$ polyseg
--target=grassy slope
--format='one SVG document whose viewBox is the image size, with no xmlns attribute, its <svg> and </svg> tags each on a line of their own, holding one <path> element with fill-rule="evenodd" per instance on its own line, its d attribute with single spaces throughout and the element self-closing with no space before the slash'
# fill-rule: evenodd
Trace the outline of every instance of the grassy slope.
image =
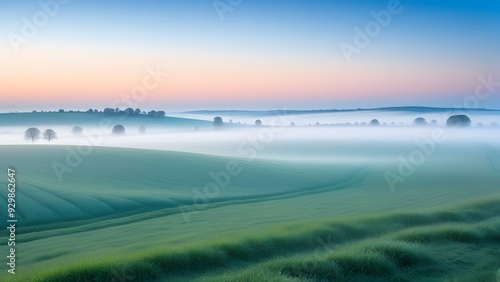
<svg viewBox="0 0 500 282">
<path fill-rule="evenodd" d="M 80 263 L 77 269 L 67 271 L 78 274 L 78 268 L 88 268 L 89 260 L 103 260 L 95 273 L 123 266 L 116 257 L 124 258 L 126 265 L 148 267 L 153 250 L 178 244 L 183 244 L 178 251 L 183 252 L 192 247 L 188 243 L 199 244 L 203 250 L 207 244 L 226 242 L 228 237 L 237 232 L 245 233 L 286 223 L 362 215 L 393 210 L 395 216 L 401 216 L 400 210 L 431 208 L 449 203 L 498 194 L 498 168 L 492 160 L 497 160 L 491 151 L 479 146 L 475 146 L 457 156 L 456 150 L 444 148 L 430 161 L 416 171 L 396 193 L 391 193 L 383 178 L 383 172 L 393 167 L 383 163 L 373 164 L 352 163 L 349 167 L 344 164 L 289 164 L 267 161 L 242 162 L 245 172 L 234 178 L 223 196 L 213 199 L 207 207 L 191 217 L 189 223 L 185 222 L 176 205 L 171 205 L 173 196 L 177 201 L 192 200 L 192 187 L 202 187 L 209 179 L 208 172 L 226 164 L 229 159 L 192 154 L 138 150 L 98 148 L 62 183 L 58 183 L 48 165 L 52 160 L 65 161 L 65 147 L 9 146 L 0 148 L 1 163 L 16 166 L 19 171 L 21 213 L 27 213 L 33 216 L 24 215 L 25 225 L 19 232 L 18 262 L 23 268 L 19 277 L 22 281 L 47 269 L 53 277 L 59 277 L 58 267 L 69 262 Z M 222 254 L 224 263 L 230 263 L 231 272 L 222 277 L 216 273 L 194 271 L 191 261 L 186 265 L 193 278 L 204 277 L 230 280 L 234 277 L 248 277 L 252 280 L 259 280 L 251 274 L 276 275 L 271 265 L 259 260 L 235 260 Z M 285 263 L 278 256 L 292 254 L 308 256 L 312 252 L 305 247 L 298 249 L 293 248 L 265 258 L 278 264 Z M 294 236 L 297 230 L 308 229 L 310 224 L 304 226 L 263 234 L 262 240 L 276 232 Z M 51 224 L 35 225 L 34 215 L 47 218 L 47 222 L 63 222 Z M 469 218 L 464 223 L 474 230 L 476 223 L 487 218 Z M 398 227 L 384 222 L 382 232 L 403 230 Z M 258 271 L 246 272 L 234 267 L 240 265 L 256 266 Z M 164 274 L 172 275 L 168 269 L 154 264 L 159 270 L 159 279 Z M 104 209 L 103 200 L 115 204 L 118 209 Z M 71 204 L 64 204 L 68 199 L 80 207 L 80 218 Z M 39 202 L 38 206 L 27 200 L 37 190 L 37 195 L 31 198 Z M 239 245 L 248 235 L 240 235 L 234 244 Z M 312 224 L 312 231 L 321 227 L 324 223 Z M 171 256 L 163 250 L 154 256 Z M 129 201 L 140 202 L 139 206 L 127 205 Z M 200 262 L 212 263 L 210 256 Z M 379 234 L 369 227 L 367 233 Z M 490 242 L 478 249 L 479 254 Z M 498 214 L 497 210 L 490 210 L 489 214 Z M 55 194 L 64 201 L 58 203 Z M 0 246 L 2 254 L 6 251 L 4 246 Z M 304 273 L 289 274 L 302 277 Z M 208 255 L 199 249 L 200 256 Z M 467 164 L 456 160 L 467 159 Z M 430 244 L 429 252 L 436 248 Z M 454 251 L 453 245 L 449 245 L 450 251 Z M 56 208 L 62 210 L 49 212 Z"/>
<path fill-rule="evenodd" d="M 170 247 L 158 246 L 157 250 L 142 254 L 98 261 L 77 263 L 57 269 L 45 271 L 32 277 L 36 281 L 111 281 L 119 276 L 132 278 L 136 281 L 161 280 L 170 281 L 182 280 L 225 281 L 300 281 L 304 280 L 331 281 L 402 281 L 460 279 L 451 281 L 492 281 L 500 278 L 500 254 L 497 250 L 500 246 L 500 197 L 450 208 L 422 213 L 400 212 L 342 220 L 334 220 L 292 225 L 252 234 L 246 234 L 195 244 Z"/>
<path fill-rule="evenodd" d="M 18 202 L 23 208 L 18 210 L 18 216 L 24 227 L 41 224 L 90 219 L 138 210 L 143 211 L 170 208 L 176 208 L 180 205 L 192 205 L 194 194 L 193 189 L 198 187 L 201 192 L 206 184 L 213 181 L 209 174 L 226 170 L 226 165 L 231 161 L 239 161 L 243 173 L 232 178 L 229 187 L 210 200 L 212 204 L 225 201 L 248 200 L 274 196 L 283 196 L 300 193 L 305 189 L 309 192 L 317 190 L 336 190 L 340 184 L 347 185 L 366 166 L 347 166 L 338 164 L 322 165 L 287 164 L 283 162 L 257 161 L 249 162 L 245 160 L 186 153 L 94 147 L 90 155 L 84 156 L 81 164 L 73 172 L 64 174 L 61 182 L 56 176 L 52 164 L 56 162 L 66 165 L 67 150 L 65 146 L 38 146 L 0 146 L 1 170 L 5 170 L 7 165 L 18 169 L 18 179 L 19 183 Z M 6 178 L 0 178 L 0 184 L 6 185 Z M 0 197 L 5 202 L 6 194 L 2 193 Z"/>
<path fill-rule="evenodd" d="M 37 112 L 39 113 L 8 113 L 0 114 L 0 126 L 7 126 L 11 127 L 18 126 L 38 126 L 50 124 L 52 126 L 58 126 L 62 125 L 71 126 L 89 126 L 98 127 L 103 120 L 107 120 L 111 121 L 111 124 L 122 124 L 126 126 L 132 125 L 136 126 L 141 124 L 153 126 L 167 126 L 172 127 L 187 126 L 191 127 L 198 126 L 211 126 L 211 122 L 207 121 L 170 117 L 155 118 L 144 115 L 130 115 L 123 118 L 124 116 L 117 114 L 91 113 L 46 113 Z"/>
</svg>

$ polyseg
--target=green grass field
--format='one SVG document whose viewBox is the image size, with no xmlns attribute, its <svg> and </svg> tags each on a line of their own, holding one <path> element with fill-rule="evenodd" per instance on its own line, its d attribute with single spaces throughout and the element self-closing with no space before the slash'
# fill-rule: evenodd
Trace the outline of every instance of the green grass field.
<svg viewBox="0 0 500 282">
<path fill-rule="evenodd" d="M 48 112 L 39 112 L 35 113 L 6 113 L 0 114 L 0 127 L 5 126 L 11 127 L 20 126 L 40 126 L 49 124 L 52 126 L 87 126 L 98 127 L 104 119 L 112 124 L 122 124 L 126 126 L 137 126 L 143 124 L 150 126 L 177 127 L 190 126 L 188 127 L 201 126 L 211 126 L 211 122 L 207 121 L 170 117 L 155 118 L 143 114 L 139 115 L 108 114 L 102 113 L 66 112 L 64 113 Z"/>
<path fill-rule="evenodd" d="M 21 277 L 35 281 L 115 281 L 120 278 L 129 281 L 300 281 L 308 280 L 323 281 L 496 281 L 500 278 L 500 217 L 500 197 L 479 201 L 427 212 L 401 212 L 372 216 L 357 217 L 349 219 L 311 222 L 224 237 L 201 242 L 177 244 L 173 247 L 161 243 L 149 251 L 138 251 L 131 247 L 128 254 L 120 256 L 110 254 L 98 259 L 88 259 L 42 270 L 31 275 Z M 51 259 L 49 255 L 41 259 Z"/>
<path fill-rule="evenodd" d="M 395 168 L 392 162 L 362 160 L 321 162 L 297 162 L 258 159 L 252 160 L 175 152 L 97 147 L 70 173 L 65 174 L 62 182 L 57 179 L 52 167 L 53 162 L 65 163 L 68 150 L 66 146 L 0 146 L 0 171 L 6 171 L 7 166 L 15 168 L 18 176 L 17 203 L 18 225 L 16 241 L 17 275 L 13 276 L 4 271 L 0 273 L 0 281 L 315 281 L 496 281 L 500 264 L 500 192 L 497 147 L 477 143 L 467 145 L 449 144 L 438 151 L 393 193 L 384 179 L 384 171 Z M 231 177 L 229 185 L 210 197 L 199 197 L 193 189 L 201 191 L 206 184 L 213 181 L 209 174 L 227 170 L 228 163 L 237 161 L 242 172 Z M 6 177 L 0 177 L 0 185 L 7 186 Z M 7 247 L 2 243 L 0 253 L 7 254 Z M 7 193 L 0 193 L 4 204 Z M 5 228 L 4 212 L 0 224 Z M 373 151 L 380 152 L 380 147 L 373 147 Z"/>
</svg>

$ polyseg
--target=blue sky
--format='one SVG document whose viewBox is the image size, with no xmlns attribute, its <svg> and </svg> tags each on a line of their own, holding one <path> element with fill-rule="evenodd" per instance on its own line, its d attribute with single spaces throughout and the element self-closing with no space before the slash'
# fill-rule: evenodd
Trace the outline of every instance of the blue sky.
<svg viewBox="0 0 500 282">
<path fill-rule="evenodd" d="M 95 1 L 73 0 L 59 7 L 58 12 L 25 44 L 20 44 L 17 53 L 12 46 L 12 34 L 22 36 L 23 18 L 33 21 L 33 15 L 43 10 L 39 1 L 0 0 L 0 59 L 6 63 L 0 68 L 4 81 L 0 81 L 0 97 L 17 96 L 8 107 L 19 107 L 49 101 L 51 105 L 71 105 L 77 103 L 84 108 L 93 105 L 106 105 L 138 82 L 145 67 L 157 63 L 174 75 L 169 81 L 152 92 L 145 105 L 165 104 L 174 109 L 224 108 L 272 108 L 276 107 L 303 108 L 370 107 L 408 105 L 451 106 L 474 93 L 480 76 L 492 75 L 500 82 L 500 1 L 400 0 L 401 13 L 391 15 L 391 22 L 371 39 L 371 43 L 347 60 L 340 46 L 342 42 L 353 45 L 357 27 L 362 30 L 374 19 L 371 13 L 386 10 L 391 1 L 275 1 L 243 1 L 224 14 L 222 20 L 214 7 L 214 1 Z M 483 107 L 500 108 L 500 90 L 490 98 L 481 102 Z M 103 75 L 111 73 L 109 79 L 103 84 Z M 75 71 L 93 67 L 95 71 Z M 231 6 L 227 0 L 219 2 Z M 44 4 L 55 0 L 42 0 Z"/>
</svg>

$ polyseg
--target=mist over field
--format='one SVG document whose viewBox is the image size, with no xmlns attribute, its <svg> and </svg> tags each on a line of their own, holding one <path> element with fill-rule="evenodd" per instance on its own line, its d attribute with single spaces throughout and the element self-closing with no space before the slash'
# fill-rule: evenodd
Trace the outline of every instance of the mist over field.
<svg viewBox="0 0 500 282">
<path fill-rule="evenodd" d="M 500 144 L 500 129 L 486 128 L 451 129 L 444 127 L 402 127 L 398 128 L 346 127 L 282 127 L 270 128 L 266 127 L 241 129 L 194 131 L 182 131 L 166 132 L 162 129 L 150 130 L 147 134 L 129 133 L 118 137 L 108 133 L 100 135 L 89 134 L 76 137 L 70 133 L 71 128 L 63 127 L 50 127 L 57 132 L 59 138 L 50 142 L 43 140 L 38 140 L 34 144 L 51 146 L 56 145 L 97 146 L 175 151 L 246 158 L 250 157 L 280 159 L 294 159 L 303 161 L 328 160 L 360 161 L 367 160 L 388 160 L 408 151 L 418 143 L 431 138 L 434 131 L 443 132 L 447 142 L 439 147 L 458 145 L 467 146 L 470 142 L 496 145 Z M 24 128 L 10 128 L 8 133 L 0 133 L 0 145 L 31 145 L 31 141 L 24 139 Z M 101 132 L 97 128 L 88 128 L 89 132 Z"/>
<path fill-rule="evenodd" d="M 480 142 L 488 144 L 498 144 L 500 135 L 500 114 L 496 112 L 479 111 L 468 114 L 472 120 L 471 126 L 466 128 L 454 128 L 446 127 L 447 113 L 425 113 L 380 111 L 354 112 L 299 114 L 267 114 L 246 112 L 221 114 L 226 125 L 218 129 L 214 129 L 212 122 L 215 113 L 194 114 L 190 113 L 172 115 L 182 119 L 160 123 L 154 119 L 138 120 L 132 116 L 108 121 L 105 126 L 99 126 L 99 122 L 110 117 L 90 118 L 92 114 L 78 114 L 80 119 L 73 120 L 73 125 L 53 125 L 54 120 L 58 121 L 58 114 L 45 113 L 52 116 L 52 123 L 34 120 L 33 124 L 42 131 L 49 128 L 55 130 L 58 137 L 50 142 L 43 139 L 36 140 L 34 144 L 51 145 L 100 146 L 187 152 L 245 158 L 247 157 L 307 160 L 389 160 L 407 152 L 420 143 L 432 138 L 437 130 L 448 145 L 440 145 L 441 147 L 472 142 Z M 19 145 L 32 143 L 23 136 L 30 122 L 26 122 L 24 126 L 0 126 L 0 145 Z M 112 125 L 124 124 L 126 134 L 117 136 L 112 134 Z M 436 119 L 436 124 L 419 126 L 412 123 L 418 117 L 424 117 L 428 123 Z M 84 130 L 81 135 L 77 136 L 71 132 L 74 126 L 81 126 Z M 380 122 L 380 126 L 370 126 L 370 121 L 375 118 Z M 257 119 L 262 120 L 262 126 L 253 125 Z M 138 133 L 141 125 L 145 127 L 145 133 Z M 1 122 L 7 123 L 8 119 L 2 118 Z"/>
<path fill-rule="evenodd" d="M 253 125 L 256 119 L 260 119 L 264 125 L 271 125 L 275 123 L 277 116 L 282 117 L 285 121 L 293 122 L 297 125 L 315 125 L 318 123 L 322 125 L 337 124 L 347 124 L 352 125 L 364 123 L 368 123 L 373 119 L 378 119 L 381 124 L 386 123 L 389 125 L 411 125 L 416 117 L 424 117 L 429 122 L 435 119 L 438 125 L 444 126 L 448 117 L 454 114 L 466 113 L 471 118 L 473 127 L 480 123 L 487 127 L 494 122 L 499 123 L 499 111 L 490 111 L 478 109 L 461 110 L 457 109 L 437 109 L 413 107 L 408 107 L 400 110 L 396 109 L 374 110 L 347 110 L 341 111 L 320 113 L 320 111 L 294 111 L 278 110 L 265 114 L 261 112 L 243 111 L 204 111 L 180 113 L 169 113 L 169 116 L 176 117 L 212 121 L 214 116 L 219 116 L 223 117 L 225 121 L 231 120 L 235 123 L 239 123 Z"/>
</svg>

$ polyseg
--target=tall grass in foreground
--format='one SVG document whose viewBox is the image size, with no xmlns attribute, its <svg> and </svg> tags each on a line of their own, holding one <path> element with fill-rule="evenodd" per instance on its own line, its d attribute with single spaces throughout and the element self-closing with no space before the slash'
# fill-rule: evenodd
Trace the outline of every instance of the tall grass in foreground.
<svg viewBox="0 0 500 282">
<path fill-rule="evenodd" d="M 36 281 L 163 281 L 203 280 L 216 281 L 420 281 L 424 280 L 453 281 L 500 281 L 500 227 L 500 198 L 475 202 L 445 210 L 438 210 L 422 213 L 395 213 L 344 220 L 336 220 L 290 225 L 253 234 L 242 234 L 235 237 L 221 238 L 215 241 L 171 247 L 160 247 L 154 252 L 142 253 L 138 250 L 130 250 L 131 256 L 120 258 L 110 258 L 99 261 L 83 261 L 64 266 L 57 266 L 20 279 Z"/>
</svg>

